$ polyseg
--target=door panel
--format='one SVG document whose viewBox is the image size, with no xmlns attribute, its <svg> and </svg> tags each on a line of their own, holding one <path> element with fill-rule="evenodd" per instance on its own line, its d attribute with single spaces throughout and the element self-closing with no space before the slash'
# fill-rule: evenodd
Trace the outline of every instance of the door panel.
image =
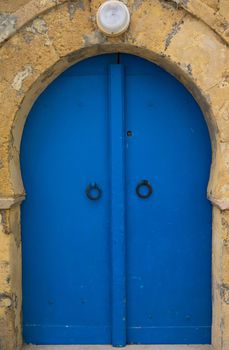
<svg viewBox="0 0 229 350">
<path fill-rule="evenodd" d="M 109 206 L 109 173 L 107 99 L 108 90 L 107 81 L 107 65 L 116 61 L 116 55 L 93 58 L 76 65 L 68 70 L 50 85 L 34 105 L 24 131 L 21 152 L 22 172 L 28 197 L 22 207 L 23 270 L 24 332 L 25 341 L 35 343 L 110 343 L 110 314 L 111 310 L 110 289 L 110 277 Z M 89 183 L 97 182 L 103 191 L 101 200 L 91 201 L 85 196 L 85 190 Z"/>
<path fill-rule="evenodd" d="M 206 191 L 209 174 L 211 155 L 210 141 L 206 124 L 198 106 L 193 98 L 181 84 L 160 68 L 134 56 L 122 55 L 120 61 L 126 68 L 126 130 L 131 131 L 132 136 L 127 137 L 127 246 L 127 296 L 128 342 L 137 343 L 210 343 L 211 330 L 211 207 L 206 197 Z M 153 188 L 153 194 L 147 199 L 140 199 L 135 193 L 136 186 L 142 178 L 148 180 Z"/>
<path fill-rule="evenodd" d="M 110 184 L 111 188 L 110 219 L 110 230 L 112 246 L 111 264 L 112 268 L 111 274 L 112 292 L 112 345 L 117 346 L 124 346 L 126 343 L 126 260 L 126 243 L 125 239 L 126 235 L 126 219 L 125 186 L 125 144 L 124 129 L 125 125 L 124 104 L 124 72 L 122 64 L 110 65 L 109 74 L 109 127 L 110 149 Z"/>
<path fill-rule="evenodd" d="M 211 328 L 211 207 L 206 197 L 206 192 L 210 166 L 211 150 L 207 127 L 202 114 L 195 100 L 178 81 L 160 68 L 145 60 L 125 54 L 94 57 L 75 65 L 66 71 L 47 88 L 34 105 L 25 126 L 21 149 L 22 173 L 27 195 L 22 207 L 23 273 L 23 303 L 24 337 L 26 342 L 41 344 L 112 344 L 116 346 L 135 343 L 149 344 L 168 343 L 210 343 Z M 136 192 L 137 185 L 143 197 L 147 192 L 147 187 L 152 186 L 152 191 L 146 199 L 139 197 Z M 98 186 L 102 196 L 96 200 L 86 195 L 99 196 Z"/>
</svg>

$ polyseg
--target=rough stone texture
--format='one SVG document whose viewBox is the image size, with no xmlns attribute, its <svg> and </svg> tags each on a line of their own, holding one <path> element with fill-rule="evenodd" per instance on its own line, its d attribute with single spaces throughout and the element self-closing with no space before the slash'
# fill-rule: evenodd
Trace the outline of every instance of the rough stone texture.
<svg viewBox="0 0 229 350">
<path fill-rule="evenodd" d="M 29 2 L 31 0 L 0 0 L 0 12 L 14 12 L 19 8 Z"/>
<path fill-rule="evenodd" d="M 16 26 L 17 18 L 16 16 L 6 13 L 0 13 L 0 41 L 4 41 L 12 32 L 14 32 Z"/>
<path fill-rule="evenodd" d="M 16 206 L 8 210 L 0 210 L 0 291 L 0 350 L 19 349 L 22 341 L 21 338 L 21 291 L 21 266 L 19 262 L 21 254 L 20 225 L 20 206 Z"/>
<path fill-rule="evenodd" d="M 76 62 L 93 55 L 111 52 L 126 52 L 142 56 L 161 66 L 180 80 L 194 96 L 202 109 L 211 135 L 213 154 L 211 173 L 208 188 L 208 196 L 213 204 L 213 345 L 215 350 L 229 350 L 229 127 L 229 21 L 228 0 L 125 0 L 131 11 L 131 23 L 127 32 L 117 38 L 108 38 L 99 32 L 95 22 L 96 10 L 103 0 L 50 0 L 0 1 L 0 104 L 0 273 L 0 350 L 19 350 L 21 346 L 21 287 L 20 202 L 25 194 L 21 178 L 19 158 L 21 136 L 25 120 L 34 101 L 48 84 L 65 69 Z"/>
<path fill-rule="evenodd" d="M 211 7 L 215 10 L 218 10 L 219 8 L 219 6 L 220 0 L 203 0 L 203 2 L 207 5 Z"/>
<path fill-rule="evenodd" d="M 228 21 L 229 19 L 229 1 L 227 0 L 221 0 L 220 3 L 220 11 L 221 15 L 225 17 Z"/>
<path fill-rule="evenodd" d="M 165 345 L 130 345 L 123 348 L 126 350 L 212 350 L 211 346 L 207 345 L 170 345 L 169 347 Z M 23 350 L 114 350 L 114 347 L 105 345 L 77 345 L 49 346 L 38 346 L 28 345 L 23 348 Z"/>
</svg>

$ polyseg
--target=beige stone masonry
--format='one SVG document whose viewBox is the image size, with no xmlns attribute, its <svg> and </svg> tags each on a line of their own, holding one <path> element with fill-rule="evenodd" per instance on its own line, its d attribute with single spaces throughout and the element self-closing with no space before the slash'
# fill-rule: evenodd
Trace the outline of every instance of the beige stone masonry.
<svg viewBox="0 0 229 350">
<path fill-rule="evenodd" d="M 81 60 L 94 55 L 116 52 L 131 53 L 145 58 L 159 65 L 183 83 L 200 105 L 208 126 L 212 143 L 212 163 L 207 194 L 213 205 L 213 244 L 212 273 L 213 309 L 212 350 L 229 350 L 229 27 L 228 0 L 124 0 L 131 12 L 131 23 L 127 32 L 116 38 L 108 38 L 99 32 L 95 22 L 95 13 L 102 1 L 98 0 L 15 0 L 9 1 L 0 0 L 0 74 L 0 350 L 19 350 L 22 345 L 21 320 L 21 250 L 20 227 L 20 204 L 25 195 L 20 169 L 20 145 L 24 124 L 33 103 L 46 86 L 67 68 Z"/>
<path fill-rule="evenodd" d="M 212 350 L 212 347 L 208 345 L 129 345 L 124 348 L 126 350 Z M 66 345 L 60 346 L 38 346 L 28 345 L 23 348 L 23 350 L 114 350 L 114 347 L 107 345 L 109 346 L 103 345 L 70 345 L 64 346 Z"/>
</svg>

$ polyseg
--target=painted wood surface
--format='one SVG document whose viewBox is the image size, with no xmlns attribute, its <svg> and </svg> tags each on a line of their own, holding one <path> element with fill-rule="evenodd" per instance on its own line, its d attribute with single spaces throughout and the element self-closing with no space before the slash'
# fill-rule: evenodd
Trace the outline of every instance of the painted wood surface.
<svg viewBox="0 0 229 350">
<path fill-rule="evenodd" d="M 23 271 L 23 300 L 24 336 L 26 341 L 37 344 L 111 344 L 115 345 L 138 344 L 210 343 L 211 323 L 211 207 L 206 198 L 206 190 L 209 173 L 211 148 L 206 124 L 197 104 L 185 88 L 166 72 L 145 60 L 130 55 L 106 55 L 89 59 L 70 68 L 48 87 L 34 105 L 24 131 L 21 156 L 23 178 L 28 196 L 22 208 Z M 148 198 L 143 198 L 151 186 L 152 190 Z M 142 197 L 135 191 L 139 184 Z M 88 198 L 87 188 L 91 195 L 99 198 Z"/>
</svg>

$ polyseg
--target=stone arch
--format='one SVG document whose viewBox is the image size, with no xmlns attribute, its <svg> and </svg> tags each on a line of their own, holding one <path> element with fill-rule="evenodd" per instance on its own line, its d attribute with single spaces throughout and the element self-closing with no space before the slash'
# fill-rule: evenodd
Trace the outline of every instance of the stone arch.
<svg viewBox="0 0 229 350">
<path fill-rule="evenodd" d="M 14 15 L 6 16 L 4 30 L 1 38 L 0 59 L 1 63 L 0 80 L 0 152 L 1 156 L 0 173 L 0 189 L 1 227 L 0 241 L 3 254 L 0 250 L 0 262 L 4 265 L 2 277 L 0 276 L 0 289 L 4 289 L 0 297 L 0 341 L 3 349 L 18 349 L 21 344 L 21 323 L 20 319 L 21 299 L 20 267 L 21 263 L 20 246 L 20 203 L 25 195 L 20 173 L 20 142 L 25 120 L 34 101 L 50 82 L 69 66 L 85 58 L 98 54 L 116 52 L 132 53 L 147 59 L 161 66 L 184 84 L 194 96 L 203 111 L 211 136 L 213 155 L 211 174 L 208 189 L 208 196 L 214 205 L 213 238 L 213 344 L 217 350 L 225 350 L 229 343 L 229 337 L 225 331 L 229 323 L 228 297 L 229 281 L 227 264 L 228 245 L 229 173 L 229 49 L 225 38 L 217 32 L 217 28 L 210 28 L 210 24 L 199 20 L 191 14 L 190 8 L 185 9 L 165 0 L 127 1 L 131 12 L 131 24 L 129 30 L 120 37 L 107 38 L 98 31 L 95 22 L 95 14 L 101 0 L 58 1 L 32 0 L 25 6 L 27 10 L 19 9 Z M 183 2 L 183 7 L 188 7 L 187 2 Z"/>
</svg>

